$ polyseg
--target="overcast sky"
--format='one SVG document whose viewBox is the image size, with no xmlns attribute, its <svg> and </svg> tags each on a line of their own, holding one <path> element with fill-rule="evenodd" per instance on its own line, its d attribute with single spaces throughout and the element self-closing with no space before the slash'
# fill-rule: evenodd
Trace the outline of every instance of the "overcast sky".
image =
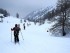
<svg viewBox="0 0 70 53">
<path fill-rule="evenodd" d="M 41 8 L 45 8 L 49 6 L 55 6 L 57 1 L 58 0 L 0 0 L 0 8 L 4 8 L 5 9 L 13 16 L 15 16 L 17 12 L 19 13 L 20 17 L 24 18 L 22 17 L 24 17 L 31 12 Z"/>
</svg>

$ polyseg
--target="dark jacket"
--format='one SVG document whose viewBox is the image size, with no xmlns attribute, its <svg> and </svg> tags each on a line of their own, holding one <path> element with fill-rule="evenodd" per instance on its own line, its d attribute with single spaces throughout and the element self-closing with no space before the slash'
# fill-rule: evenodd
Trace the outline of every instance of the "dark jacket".
<svg viewBox="0 0 70 53">
<path fill-rule="evenodd" d="M 14 27 L 14 28 L 10 30 L 14 31 L 14 35 L 19 35 L 20 28 L 18 27 Z"/>
</svg>

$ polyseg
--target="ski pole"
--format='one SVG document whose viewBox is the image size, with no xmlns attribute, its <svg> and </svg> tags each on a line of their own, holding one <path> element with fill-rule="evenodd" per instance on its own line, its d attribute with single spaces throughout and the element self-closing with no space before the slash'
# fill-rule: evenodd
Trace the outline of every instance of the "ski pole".
<svg viewBox="0 0 70 53">
<path fill-rule="evenodd" d="M 11 32 L 11 43 L 12 41 L 12 30 Z"/>
<path fill-rule="evenodd" d="M 21 31 L 22 40 L 23 39 L 24 40 L 22 33 Z"/>
</svg>

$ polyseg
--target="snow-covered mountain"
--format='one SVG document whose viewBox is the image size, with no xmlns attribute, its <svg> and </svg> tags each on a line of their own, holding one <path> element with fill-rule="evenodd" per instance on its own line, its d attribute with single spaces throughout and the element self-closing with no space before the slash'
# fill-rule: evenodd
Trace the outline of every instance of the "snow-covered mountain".
<svg viewBox="0 0 70 53">
<path fill-rule="evenodd" d="M 40 9 L 32 12 L 25 17 L 25 19 L 26 19 L 31 21 L 40 19 L 44 18 L 44 15 L 50 10 L 51 10 L 52 7 L 48 7 L 44 9 Z"/>
</svg>

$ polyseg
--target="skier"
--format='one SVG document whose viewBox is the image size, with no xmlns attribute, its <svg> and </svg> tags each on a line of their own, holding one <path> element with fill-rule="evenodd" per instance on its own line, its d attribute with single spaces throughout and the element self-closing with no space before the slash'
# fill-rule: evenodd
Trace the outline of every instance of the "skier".
<svg viewBox="0 0 70 53">
<path fill-rule="evenodd" d="M 15 43 L 19 43 L 19 31 L 21 30 L 19 26 L 18 28 L 18 24 L 15 24 L 15 27 L 11 28 L 11 31 L 14 31 L 14 41 Z"/>
<path fill-rule="evenodd" d="M 23 25 L 25 31 L 25 22 Z"/>
</svg>

